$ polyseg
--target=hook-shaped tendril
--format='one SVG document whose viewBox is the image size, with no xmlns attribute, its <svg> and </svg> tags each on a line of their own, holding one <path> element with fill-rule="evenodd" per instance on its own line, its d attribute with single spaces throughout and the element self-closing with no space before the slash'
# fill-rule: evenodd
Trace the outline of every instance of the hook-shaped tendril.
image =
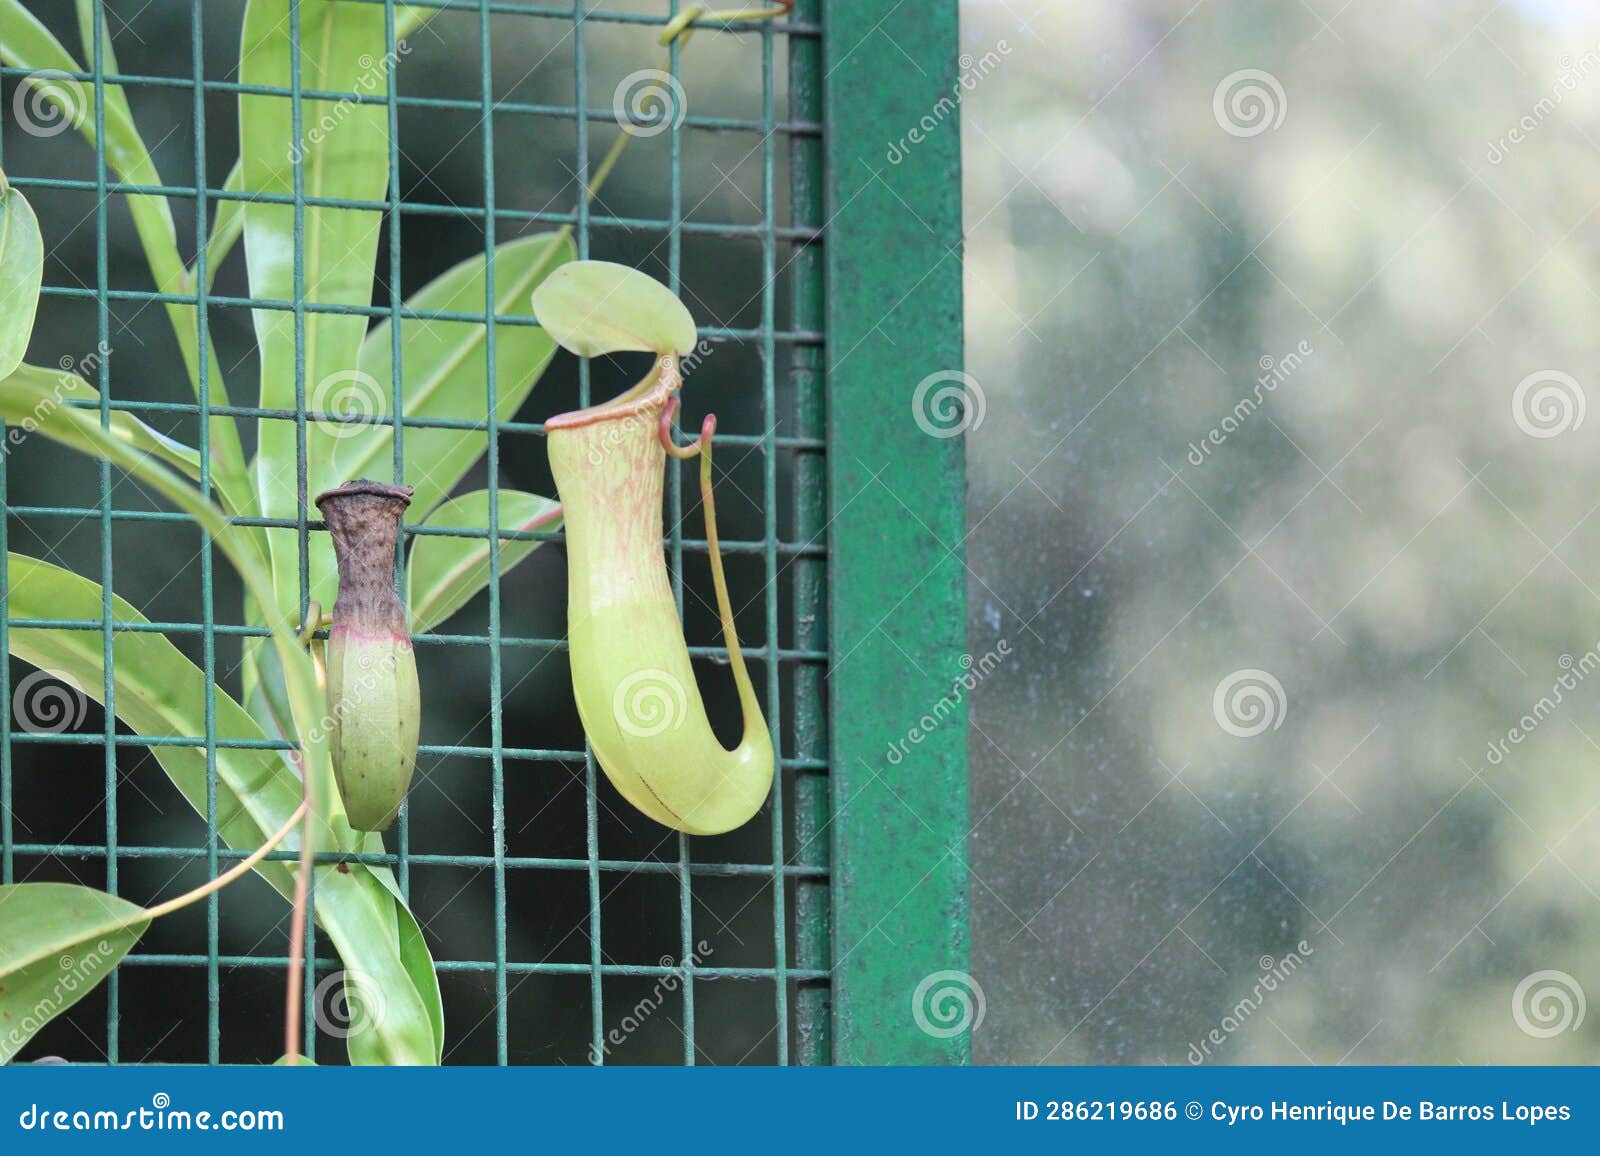
<svg viewBox="0 0 1600 1156">
<path fill-rule="evenodd" d="M 720 548 L 715 513 L 712 462 L 712 447 L 717 421 L 715 414 L 708 414 L 703 421 L 699 438 L 688 446 L 679 446 L 674 439 L 673 424 L 681 404 L 677 393 L 669 396 L 659 420 L 658 431 L 660 442 L 668 455 L 679 460 L 688 460 L 697 456 L 701 459 L 700 482 L 708 552 L 722 633 L 729 650 L 730 665 L 741 697 L 753 701 L 754 693 L 736 633 Z"/>
<path fill-rule="evenodd" d="M 708 11 L 704 5 L 694 5 L 682 12 L 665 26 L 657 41 L 664 46 L 670 46 L 675 40 L 686 45 L 692 34 L 695 26 L 701 23 L 711 23 L 723 25 L 746 21 L 767 20 L 791 15 L 794 7 L 794 0 L 774 0 L 773 4 L 758 8 Z"/>
</svg>

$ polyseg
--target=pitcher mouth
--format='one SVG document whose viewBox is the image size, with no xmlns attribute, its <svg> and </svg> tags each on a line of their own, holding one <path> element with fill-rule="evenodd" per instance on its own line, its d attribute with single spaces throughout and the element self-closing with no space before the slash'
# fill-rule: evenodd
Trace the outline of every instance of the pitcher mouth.
<svg viewBox="0 0 1600 1156">
<path fill-rule="evenodd" d="M 582 409 L 563 413 L 550 418 L 544 423 L 546 432 L 575 429 L 590 425 L 648 414 L 658 414 L 682 385 L 676 354 L 668 354 L 659 358 L 651 373 L 631 388 L 611 400 Z"/>
</svg>

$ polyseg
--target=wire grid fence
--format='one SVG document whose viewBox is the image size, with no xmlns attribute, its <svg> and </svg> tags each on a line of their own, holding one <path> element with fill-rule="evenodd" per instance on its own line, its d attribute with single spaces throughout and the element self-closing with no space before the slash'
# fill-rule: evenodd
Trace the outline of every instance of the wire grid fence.
<svg viewBox="0 0 1600 1156">
<path fill-rule="evenodd" d="M 413 869 L 453 868 L 493 877 L 493 950 L 490 958 L 453 958 L 450 945 L 428 935 L 445 989 L 446 1059 L 474 1016 L 453 1015 L 452 977 L 492 984 L 493 1044 L 479 1058 L 507 1064 L 540 1025 L 511 1019 L 514 989 L 535 976 L 587 979 L 587 1049 L 546 1059 L 602 1062 L 622 1054 L 611 1031 L 640 1007 L 618 984 L 669 985 L 662 1016 L 677 1027 L 683 1063 L 704 1061 L 723 1024 L 696 1014 L 707 993 L 730 985 L 763 991 L 765 1030 L 748 1050 L 717 1058 L 827 1063 L 828 891 L 824 673 L 826 660 L 823 434 L 821 39 L 816 0 L 802 0 L 791 19 L 739 32 L 740 44 L 760 54 L 760 118 L 685 116 L 669 130 L 670 212 L 662 219 L 617 215 L 579 195 L 566 212 L 498 206 L 495 150 L 533 121 L 571 121 L 576 133 L 575 189 L 586 187 L 592 170 L 594 125 L 614 126 L 616 116 L 591 83 L 585 36 L 597 25 L 637 26 L 650 43 L 682 6 L 667 0 L 659 14 L 474 0 L 421 0 L 445 19 L 476 19 L 477 69 L 479 100 L 407 96 L 405 66 L 392 70 L 386 94 L 325 93 L 300 86 L 264 89 L 206 75 L 206 4 L 189 0 L 190 76 L 111 74 L 103 65 L 110 25 L 104 3 L 94 4 L 93 58 L 75 78 L 94 84 L 93 124 L 104 141 L 105 85 L 192 92 L 194 185 L 137 186 L 118 182 L 97 149 L 92 180 L 7 174 L 34 201 L 58 191 L 94 196 L 95 264 L 92 283 L 66 284 L 48 269 L 41 316 L 63 299 L 91 303 L 96 317 L 99 412 L 193 420 L 208 477 L 210 416 L 229 414 L 247 423 L 294 422 L 298 431 L 300 508 L 295 519 L 238 519 L 301 537 L 301 604 L 307 600 L 306 540 L 323 529 L 306 501 L 307 384 L 300 360 L 294 412 L 212 403 L 206 352 L 208 309 L 292 310 L 301 334 L 305 315 L 331 311 L 399 322 L 402 316 L 473 322 L 486 328 L 488 423 L 403 418 L 394 436 L 393 480 L 405 481 L 404 430 L 419 427 L 489 430 L 485 483 L 493 491 L 508 461 L 544 453 L 539 420 L 495 421 L 495 327 L 536 323 L 530 314 L 497 316 L 491 259 L 484 313 L 417 313 L 402 307 L 401 264 L 408 229 L 442 218 L 470 219 L 481 227 L 485 254 L 518 230 L 572 224 L 579 257 L 605 232 L 659 231 L 670 287 L 682 290 L 684 237 L 755 242 L 761 250 L 760 319 L 756 327 L 702 326 L 712 347 L 750 347 L 760 356 L 759 431 L 719 435 L 718 444 L 757 463 L 761 535 L 725 538 L 722 549 L 759 567 L 762 637 L 745 645 L 781 755 L 772 802 L 755 820 L 765 854 L 696 856 L 700 844 L 682 835 L 660 841 L 661 851 L 611 858 L 601 852 L 605 812 L 623 808 L 585 749 L 506 745 L 504 659 L 507 652 L 564 653 L 564 639 L 503 632 L 504 581 L 489 586 L 486 632 L 419 635 L 417 646 L 480 649 L 489 659 L 489 742 L 422 745 L 418 777 L 431 760 L 468 758 L 488 767 L 492 818 L 489 845 L 476 854 L 432 852 L 407 807 L 380 856 L 321 856 L 391 864 L 425 929 L 434 914 L 414 902 Z M 32 731 L 14 725 L 13 695 L 19 672 L 0 663 L 0 873 L 6 883 L 58 877 L 118 890 L 124 864 L 149 861 L 213 875 L 246 853 L 219 844 L 216 827 L 216 751 L 230 746 L 293 749 L 287 742 L 219 739 L 214 729 L 220 646 L 266 636 L 264 629 L 218 620 L 212 544 L 201 541 L 199 620 L 118 621 L 113 613 L 114 547 L 154 523 L 188 523 L 183 515 L 140 507 L 125 479 L 100 463 L 96 505 L 11 504 L 7 458 L 0 455 L 0 548 L 12 549 L 15 526 L 63 522 L 97 527 L 104 610 L 99 620 L 0 617 L 0 645 L 15 626 L 99 632 L 108 677 L 95 696 L 112 705 L 113 638 L 118 631 L 157 631 L 197 647 L 209 690 L 205 735 L 127 734 L 107 708 L 99 733 Z M 218 293 L 199 279 L 193 296 L 113 287 L 108 252 L 113 198 L 145 194 L 193 202 L 196 268 L 205 267 L 209 215 L 234 194 L 207 181 L 207 95 L 252 93 L 289 98 L 298 132 L 305 99 L 371 101 L 387 105 L 391 173 L 388 200 L 373 203 L 309 198 L 296 172 L 297 266 L 306 204 L 381 212 L 386 226 L 387 303 L 355 308 Z M 271 998 L 289 960 L 271 950 L 272 935 L 248 953 L 223 952 L 223 899 L 210 897 L 190 951 L 134 950 L 123 966 L 204 972 L 206 1052 L 184 1060 L 224 1061 L 223 1022 L 255 1014 L 276 1025 Z M 208 771 L 207 831 L 202 846 L 124 842 L 119 829 L 120 753 L 164 745 L 205 747 Z M 141 310 L 154 303 L 193 305 L 199 324 L 201 386 L 197 404 L 140 399 L 134 374 L 119 371 L 110 343 L 117 309 Z M 47 773 L 50 757 L 67 747 L 103 749 L 104 842 L 19 838 L 14 800 L 21 775 Z M 443 203 L 402 191 L 401 112 L 410 108 L 471 114 L 484 177 L 482 206 Z M 581 768 L 585 813 L 583 855 L 508 853 L 507 764 L 519 775 L 557 763 Z M 572 45 L 575 81 L 570 103 L 535 103 L 495 98 L 490 17 L 538 21 Z M 761 163 L 756 221 L 689 220 L 683 181 L 686 139 L 697 133 L 742 134 Z M 507 896 L 525 874 L 584 879 L 588 960 L 511 959 L 507 926 L 541 913 L 512 909 Z M 676 928 L 676 950 L 656 960 L 613 958 L 601 929 L 615 881 L 639 876 L 675 881 L 676 904 L 649 917 Z M 695 890 L 720 877 L 753 881 L 761 890 L 743 901 L 769 922 L 771 966 L 724 966 L 704 957 L 705 923 L 728 924 Z M 137 1063 L 149 1041 L 123 1039 L 125 972 L 39 1037 L 76 1058 Z M 669 473 L 666 519 L 673 586 L 683 609 L 685 558 L 705 554 L 705 538 L 683 532 L 697 516 L 677 469 Z M 310 928 L 305 979 L 307 1052 L 315 1056 L 326 980 L 342 966 Z M 224 979 L 244 969 L 270 977 L 253 1009 L 224 1004 Z M 495 514 L 477 531 L 406 525 L 405 532 L 503 541 L 561 535 L 498 530 Z M 595 395 L 590 364 L 576 367 L 579 404 Z M 692 645 L 698 666 L 727 656 L 724 646 Z M 780 52 L 787 58 L 787 115 L 779 118 Z M 393 413 L 401 413 L 402 365 L 396 348 Z M 345 0 L 385 6 L 393 51 L 395 0 Z M 555 412 L 536 390 L 525 409 Z M 28 73 L 6 66 L 0 77 L 15 83 Z M 83 877 L 84 864 L 101 865 L 103 876 Z M 139 590 L 117 590 L 138 605 Z M 101 1054 L 82 1055 L 87 1038 Z"/>
</svg>

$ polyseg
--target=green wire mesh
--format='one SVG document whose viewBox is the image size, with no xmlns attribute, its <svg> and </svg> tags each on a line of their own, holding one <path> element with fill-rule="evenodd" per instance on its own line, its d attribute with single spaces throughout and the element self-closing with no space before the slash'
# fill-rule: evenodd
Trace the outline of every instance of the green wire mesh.
<svg viewBox="0 0 1600 1156">
<path fill-rule="evenodd" d="M 298 431 L 301 508 L 294 520 L 251 518 L 240 523 L 297 530 L 301 540 L 301 597 L 306 600 L 306 540 L 319 526 L 306 500 L 306 384 L 299 366 L 295 411 L 213 405 L 206 373 L 207 310 L 292 310 L 302 339 L 305 315 L 331 311 L 396 321 L 393 413 L 400 414 L 399 318 L 420 317 L 485 325 L 488 410 L 496 414 L 492 260 L 484 313 L 419 313 L 402 307 L 401 268 L 406 232 L 446 217 L 479 224 L 486 250 L 521 230 L 572 224 L 580 257 L 600 232 L 664 234 L 663 258 L 673 289 L 681 288 L 684 238 L 760 245 L 760 322 L 753 327 L 702 326 L 714 348 L 752 348 L 759 357 L 759 433 L 718 435 L 718 444 L 758 461 L 761 535 L 723 540 L 723 552 L 759 565 L 763 644 L 746 646 L 782 756 L 772 803 L 753 823 L 766 825 L 764 856 L 697 858 L 697 842 L 679 834 L 658 856 L 603 856 L 600 819 L 607 792 L 588 750 L 506 745 L 503 677 L 505 654 L 562 652 L 564 639 L 504 633 L 502 583 L 489 586 L 487 631 L 420 635 L 419 648 L 467 648 L 486 656 L 491 708 L 488 743 L 422 746 L 421 758 L 486 763 L 491 787 L 489 845 L 474 854 L 428 851 L 428 836 L 403 815 L 383 856 L 322 856 L 392 864 L 409 899 L 415 869 L 457 869 L 493 878 L 492 953 L 464 959 L 451 943 L 429 936 L 445 990 L 447 1060 L 605 1062 L 620 1052 L 608 1034 L 642 1006 L 625 983 L 669 984 L 661 1015 L 681 1030 L 681 1059 L 827 1062 L 828 916 L 823 388 L 821 43 L 817 0 L 802 0 L 792 18 L 736 34 L 742 52 L 760 55 L 760 118 L 686 116 L 670 130 L 670 212 L 662 219 L 620 216 L 579 196 L 565 212 L 496 205 L 496 148 L 530 125 L 569 122 L 576 133 L 575 189 L 587 185 L 595 155 L 590 127 L 616 122 L 592 88 L 585 41 L 591 26 L 635 26 L 640 60 L 654 58 L 654 36 L 682 7 L 670 0 L 659 15 L 483 0 L 419 0 L 448 19 L 476 18 L 477 56 L 459 67 L 477 71 L 478 100 L 407 96 L 403 64 L 382 95 L 261 88 L 206 76 L 206 24 L 219 5 L 169 0 L 189 12 L 189 77 L 106 73 L 107 9 L 96 2 L 91 70 L 75 77 L 94 84 L 94 125 L 103 126 L 105 85 L 192 93 L 194 172 L 207 174 L 207 94 L 271 93 L 291 99 L 296 135 L 305 98 L 381 103 L 388 108 L 391 176 L 388 199 L 371 203 L 306 197 L 297 165 L 295 196 L 258 198 L 296 206 L 298 270 L 306 204 L 382 212 L 389 244 L 380 257 L 378 304 L 360 308 L 225 295 L 199 283 L 193 296 L 112 287 L 108 249 L 112 199 L 145 193 L 193 202 L 196 267 L 205 267 L 209 216 L 232 194 L 201 179 L 193 185 L 138 186 L 117 182 L 98 149 L 92 180 L 7 174 L 36 201 L 56 191 L 94 196 L 93 284 L 47 269 L 42 315 L 66 301 L 93 303 L 98 350 L 110 351 L 116 311 L 177 302 L 197 308 L 202 372 L 198 405 L 141 399 L 137 376 L 108 353 L 95 364 L 103 422 L 115 410 L 196 421 L 202 463 L 209 463 L 209 416 L 226 414 L 250 423 L 292 420 Z M 104 870 L 88 881 L 118 894 L 122 865 L 151 861 L 213 874 L 245 854 L 218 844 L 215 751 L 234 745 L 290 750 L 289 743 L 217 739 L 214 708 L 219 641 L 236 647 L 266 631 L 216 620 L 213 547 L 201 541 L 198 619 L 121 623 L 113 617 L 114 547 L 153 524 L 188 524 L 183 514 L 118 506 L 111 468 L 99 464 L 97 505 L 11 504 L 6 457 L 0 457 L 0 549 L 25 548 L 14 528 L 90 522 L 98 527 L 102 617 L 94 620 L 0 618 L 0 644 L 14 625 L 100 632 L 106 669 L 104 724 L 98 733 L 34 732 L 14 727 L 12 664 L 0 664 L 0 879 L 7 883 L 38 877 L 77 879 L 89 864 Z M 203 926 L 186 924 L 192 951 L 136 950 L 102 990 L 40 1036 L 73 1057 L 138 1063 L 150 1041 L 123 1041 L 127 975 L 146 968 L 204 971 L 205 1001 L 206 1051 L 178 1059 L 222 1063 L 224 1034 L 251 1018 L 277 1025 L 285 938 L 271 933 L 248 951 L 225 951 L 227 898 L 206 901 Z M 156 631 L 197 644 L 208 688 L 205 735 L 138 736 L 119 732 L 113 716 L 112 641 L 115 630 Z M 202 847 L 124 842 L 119 831 L 119 752 L 164 745 L 205 746 L 209 772 L 207 833 Z M 39 774 L 46 760 L 17 758 L 95 746 L 103 748 L 104 841 L 19 839 L 14 804 L 20 775 Z M 401 111 L 470 114 L 481 155 L 483 205 L 448 205 L 402 192 Z M 584 854 L 510 855 L 506 783 L 508 764 L 582 766 L 586 830 Z M 570 105 L 495 98 L 490 17 L 525 19 L 570 42 L 576 64 Z M 706 133 L 742 135 L 761 162 L 760 199 L 744 222 L 685 219 L 685 147 Z M 509 900 L 525 879 L 557 876 L 585 878 L 587 960 L 510 959 L 508 925 L 546 917 Z M 713 912 L 696 891 L 710 880 L 745 880 L 760 889 L 742 907 L 760 912 L 772 940 L 772 966 L 719 965 L 698 951 Z M 676 946 L 656 959 L 613 959 L 601 930 L 620 879 L 674 881 L 677 903 L 649 913 Z M 588 1046 L 576 1055 L 541 1050 L 541 1023 L 511 1017 L 517 987 L 536 975 L 587 979 Z M 405 479 L 404 429 L 420 427 L 489 430 L 484 483 L 493 491 L 507 463 L 544 452 L 539 422 L 400 419 L 394 440 L 393 479 Z M 719 989 L 756 983 L 768 992 L 765 1030 L 728 1053 L 731 1016 L 696 1014 Z M 704 537 L 686 534 L 683 477 L 670 473 L 666 516 L 674 589 L 683 608 L 685 558 L 706 553 Z M 342 966 L 309 928 L 305 982 L 307 1051 L 316 1056 L 320 985 Z M 486 983 L 493 1044 L 450 1052 L 477 1031 L 452 982 Z M 498 531 L 493 504 L 489 525 L 473 531 L 407 526 L 406 533 L 501 539 L 559 539 L 560 533 Z M 786 55 L 787 117 L 779 118 L 779 52 Z M 577 368 L 580 403 L 591 400 L 591 366 Z M 693 645 L 690 654 L 713 662 L 726 656 L 723 646 Z M 64 27 L 72 5 L 33 8 Z M 346 0 L 384 5 L 393 49 L 395 0 Z M 499 316 L 495 323 L 533 325 L 532 315 Z M 13 86 L 27 71 L 6 66 L 0 76 Z M 232 978 L 243 975 L 248 999 L 233 994 Z M 140 590 L 116 590 L 139 606 Z"/>
</svg>

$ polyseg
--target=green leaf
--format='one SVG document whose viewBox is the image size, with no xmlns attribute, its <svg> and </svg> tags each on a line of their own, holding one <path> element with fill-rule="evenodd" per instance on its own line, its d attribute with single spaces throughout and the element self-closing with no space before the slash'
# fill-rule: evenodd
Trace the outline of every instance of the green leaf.
<svg viewBox="0 0 1600 1156">
<path fill-rule="evenodd" d="M 274 1066 L 285 1066 L 316 1067 L 315 1063 L 303 1055 L 297 1054 L 293 1055 L 284 1055 L 274 1062 Z"/>
<path fill-rule="evenodd" d="M 487 422 L 487 326 L 478 323 L 403 317 L 400 324 L 404 417 L 413 419 Z M 426 512 L 439 502 L 487 450 L 487 431 L 407 427 L 402 436 L 409 484 L 414 487 L 413 507 Z M 495 316 L 521 313 L 529 293 L 554 269 L 573 258 L 572 242 L 555 234 L 542 234 L 512 240 L 495 248 Z M 555 346 L 549 335 L 533 325 L 495 324 L 497 420 L 511 420 L 554 356 Z M 386 425 L 344 426 L 345 436 L 332 438 L 327 466 L 314 476 L 320 489 L 362 476 L 383 476 L 392 468 L 393 427 Z M 484 314 L 486 299 L 484 255 L 477 254 L 439 275 L 404 303 L 408 312 Z M 387 416 L 393 407 L 393 325 L 387 319 L 374 327 L 361 347 L 358 369 L 371 384 L 376 415 Z"/>
<path fill-rule="evenodd" d="M 110 415 L 110 433 L 125 445 L 175 467 L 192 480 L 198 482 L 201 476 L 200 459 L 198 451 L 156 430 L 126 411 L 113 410 Z M 77 375 L 68 371 L 22 364 L 0 382 L 0 386 L 11 384 L 24 385 L 50 397 L 54 406 L 71 402 L 99 405 L 99 392 Z M 241 497 L 228 487 L 220 476 L 213 476 L 213 484 L 225 509 L 237 516 L 247 512 L 248 492 Z M 18 443 L 37 425 L 37 418 L 25 417 L 7 434 L 13 445 Z M 259 533 L 247 529 L 248 536 L 259 539 Z"/>
<path fill-rule="evenodd" d="M 478 323 L 402 317 L 400 326 L 405 418 L 487 422 L 487 326 Z M 414 427 L 403 430 L 406 482 L 414 487 L 413 509 L 424 513 L 436 506 L 487 451 L 487 431 Z M 358 477 L 388 477 L 392 474 L 393 426 L 388 424 L 320 426 L 322 449 L 311 455 L 310 494 Z M 513 418 L 555 354 L 555 343 L 537 326 L 502 323 L 495 325 L 496 416 L 499 421 Z M 554 268 L 572 258 L 572 243 L 559 235 L 545 234 L 516 239 L 497 247 L 494 258 L 496 316 L 523 313 L 528 294 Z M 483 254 L 477 254 L 441 274 L 406 301 L 406 310 L 421 313 L 484 313 L 486 298 Z M 350 383 L 355 407 L 382 417 L 393 411 L 393 328 L 387 319 L 373 328 L 362 345 L 357 370 Z M 324 534 L 310 540 L 311 597 L 331 606 L 336 588 L 331 543 Z"/>
<path fill-rule="evenodd" d="M 592 357 L 620 351 L 631 351 L 687 354 L 694 349 L 698 336 L 692 317 L 676 296 L 661 283 L 633 268 L 608 262 L 586 261 L 570 263 L 553 273 L 533 294 L 533 309 L 541 324 L 561 346 L 581 356 Z"/>
<path fill-rule="evenodd" d="M 298 163 L 304 197 L 383 201 L 389 190 L 388 112 L 380 103 L 303 99 L 297 134 L 290 98 L 244 93 L 239 100 L 243 192 L 293 197 Z M 246 85 L 304 89 L 382 97 L 389 89 L 385 6 L 317 0 L 250 0 L 245 12 L 238 79 Z M 318 305 L 370 306 L 381 212 L 304 204 L 299 245 L 293 205 L 245 202 L 244 237 L 251 292 L 255 298 Z M 308 312 L 303 314 L 303 388 L 306 408 L 323 412 L 341 411 L 368 324 L 363 315 Z M 260 353 L 260 406 L 271 409 L 296 409 L 296 313 L 283 309 L 261 309 L 253 312 Z M 296 423 L 264 421 L 261 425 L 255 478 L 261 514 L 278 518 L 298 517 Z M 268 532 L 280 613 L 298 612 L 298 539 L 293 530 Z M 320 422 L 308 438 L 308 467 L 327 451 Z M 300 76 L 292 76 L 291 10 L 298 12 Z"/>
<path fill-rule="evenodd" d="M 217 273 L 243 232 L 244 224 L 245 201 L 237 199 L 218 199 L 211 230 L 207 238 L 205 284 L 208 290 L 214 285 Z M 223 192 L 239 193 L 243 186 L 243 168 L 241 162 L 236 161 L 229 171 L 223 186 Z M 186 274 L 186 285 L 192 290 L 195 284 L 195 269 L 191 265 Z"/>
<path fill-rule="evenodd" d="M 30 91 L 18 94 L 13 109 L 30 117 L 43 135 L 53 135 L 71 124 L 92 146 L 96 146 L 95 85 L 71 79 L 63 74 L 86 71 L 20 0 L 0 0 L 0 61 L 32 74 L 23 81 Z M 166 197 L 134 194 L 125 199 L 158 291 L 177 295 L 186 292 L 186 266 L 178 251 L 174 223 Z M 119 84 L 102 83 L 105 161 L 123 182 L 158 187 L 163 183 L 134 121 L 126 95 Z M 211 418 L 211 445 L 215 474 L 228 478 L 235 491 L 244 492 L 244 455 L 236 424 L 230 416 Z M 195 392 L 199 395 L 200 369 L 197 309 L 169 302 L 165 307 Z M 210 403 L 216 407 L 231 404 L 213 343 L 208 341 L 207 372 Z M 103 35 L 102 46 L 109 48 L 109 35 Z"/>
<path fill-rule="evenodd" d="M 0 172 L 0 377 L 7 375 L 21 363 L 31 337 L 42 280 L 43 246 L 37 220 L 30 205 L 20 191 L 9 187 Z"/>
<path fill-rule="evenodd" d="M 80 1000 L 120 962 L 149 924 L 144 909 L 104 892 L 81 886 L 55 883 L 0 885 L 0 1064 L 8 1063 L 45 1024 Z"/>
<path fill-rule="evenodd" d="M 489 539 L 423 535 L 415 538 L 408 564 L 408 588 L 410 596 L 412 632 L 421 634 L 452 616 L 491 581 Z M 561 506 L 556 502 L 534 494 L 503 489 L 499 491 L 498 524 L 502 531 L 554 530 L 560 525 Z M 425 526 L 486 530 L 489 525 L 489 492 L 479 490 L 448 501 L 426 519 Z M 540 541 L 500 539 L 499 558 L 501 573 L 507 572 L 541 545 Z"/>
<path fill-rule="evenodd" d="M 329 866 L 316 871 L 316 917 L 335 944 L 347 968 L 380 984 L 388 1007 L 385 1022 L 365 1045 L 374 1054 L 409 1063 L 435 1063 L 442 1045 L 442 1009 L 425 943 L 407 938 L 404 926 L 413 919 L 401 904 L 388 870 L 356 866 L 345 872 Z M 112 637 L 116 716 L 137 733 L 151 737 L 205 734 L 205 675 L 162 634 L 118 629 Z M 228 746 L 216 750 L 218 837 L 237 850 L 254 850 L 287 821 L 299 804 L 302 785 L 282 752 Z M 98 620 L 103 589 L 96 583 L 47 562 L 10 553 L 7 580 L 12 615 L 18 619 L 58 617 Z M 73 683 L 97 702 L 103 698 L 102 638 L 97 631 L 11 627 L 10 652 Z M 207 770 L 203 748 L 157 745 L 149 749 L 189 803 L 202 815 L 206 814 Z M 250 715 L 221 689 L 213 689 L 217 738 L 260 741 L 267 737 Z M 266 859 L 256 869 L 285 899 L 293 899 L 293 863 Z M 112 596 L 113 620 L 137 624 L 148 620 L 124 600 Z M 339 815 L 331 819 L 341 846 L 356 847 L 357 839 Z M 297 833 L 283 843 L 284 851 L 299 848 Z M 363 848 L 383 852 L 381 838 Z"/>
</svg>

